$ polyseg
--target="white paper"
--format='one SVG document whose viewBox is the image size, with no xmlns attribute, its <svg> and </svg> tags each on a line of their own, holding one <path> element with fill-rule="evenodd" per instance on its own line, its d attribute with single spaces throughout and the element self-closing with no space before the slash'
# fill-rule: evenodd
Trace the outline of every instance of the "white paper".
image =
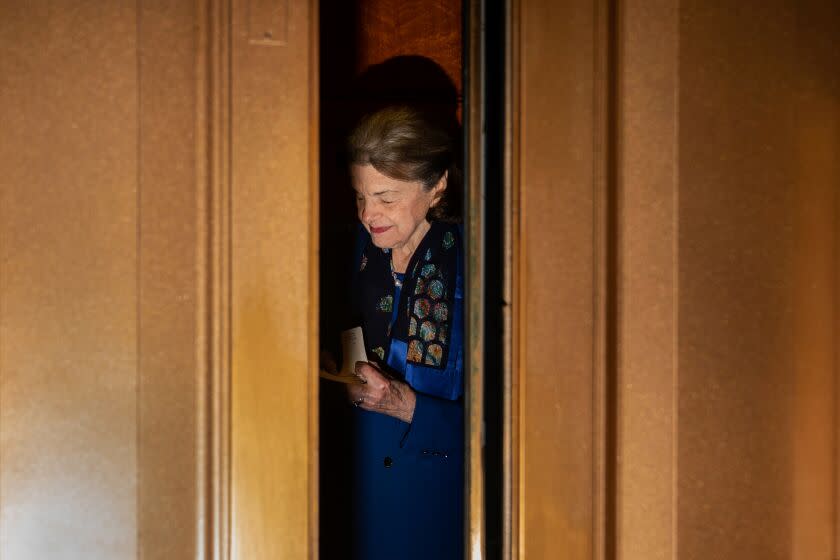
<svg viewBox="0 0 840 560">
<path fill-rule="evenodd" d="M 342 369 L 338 375 L 354 375 L 356 361 L 368 362 L 364 343 L 363 334 L 361 327 L 356 327 L 341 332 L 341 340 L 343 360 L 343 365 Z"/>
</svg>

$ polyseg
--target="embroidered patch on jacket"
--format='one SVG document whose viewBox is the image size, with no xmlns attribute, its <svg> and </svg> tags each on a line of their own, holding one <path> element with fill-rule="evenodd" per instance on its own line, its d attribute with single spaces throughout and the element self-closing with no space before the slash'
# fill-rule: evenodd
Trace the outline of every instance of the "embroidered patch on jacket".
<svg viewBox="0 0 840 560">
<path fill-rule="evenodd" d="M 429 313 L 430 307 L 430 303 L 426 298 L 420 297 L 415 302 L 413 309 L 413 314 L 419 319 L 424 319 Z"/>
<path fill-rule="evenodd" d="M 420 327 L 420 337 L 425 341 L 431 341 L 435 339 L 437 333 L 437 329 L 435 325 L 430 321 L 424 321 Z"/>
<path fill-rule="evenodd" d="M 439 300 L 443 295 L 444 288 L 442 281 L 436 279 L 432 279 L 428 284 L 426 288 L 427 293 L 435 300 Z"/>
<path fill-rule="evenodd" d="M 446 302 L 441 301 L 435 304 L 433 308 L 433 316 L 435 321 L 439 323 L 445 323 L 448 319 L 448 306 Z"/>
<path fill-rule="evenodd" d="M 389 295 L 381 298 L 380 299 L 377 305 L 377 310 L 381 312 L 389 313 L 393 311 L 393 296 Z"/>
<path fill-rule="evenodd" d="M 437 267 L 433 264 L 425 264 L 422 268 L 420 274 L 422 278 L 429 278 L 437 274 Z"/>
<path fill-rule="evenodd" d="M 430 344 L 427 349 L 426 357 L 424 361 L 425 365 L 430 365 L 436 367 L 440 367 L 442 362 L 443 350 L 441 346 L 437 344 Z"/>
<path fill-rule="evenodd" d="M 407 360 L 411 362 L 421 363 L 424 351 L 424 346 L 420 341 L 415 339 L 410 341 L 407 352 Z"/>
<path fill-rule="evenodd" d="M 448 230 L 444 235 L 442 243 L 443 248 L 447 250 L 453 246 L 455 241 L 453 233 Z"/>
<path fill-rule="evenodd" d="M 409 307 L 408 346 L 406 361 L 437 368 L 445 368 L 448 348 L 448 338 L 451 315 L 447 289 L 442 272 L 437 264 L 427 263 L 422 266 Z"/>
</svg>

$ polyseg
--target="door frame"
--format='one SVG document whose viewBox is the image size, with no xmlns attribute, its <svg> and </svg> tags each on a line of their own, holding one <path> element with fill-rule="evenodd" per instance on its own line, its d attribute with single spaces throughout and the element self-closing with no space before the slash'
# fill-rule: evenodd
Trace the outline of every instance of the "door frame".
<svg viewBox="0 0 840 560">
<path fill-rule="evenodd" d="M 309 121 L 305 140 L 306 161 L 296 163 L 299 175 L 309 189 L 309 197 L 300 201 L 301 224 L 308 233 L 305 247 L 294 247 L 295 258 L 306 263 L 307 292 L 279 298 L 305 297 L 308 316 L 300 318 L 306 325 L 306 357 L 300 369 L 284 371 L 282 375 L 266 376 L 237 362 L 236 338 L 237 308 L 243 307 L 236 290 L 236 277 L 254 273 L 254 268 L 239 270 L 236 256 L 260 251 L 257 238 L 238 234 L 248 210 L 235 192 L 240 163 L 234 159 L 237 123 L 236 100 L 238 81 L 246 79 L 248 69 L 237 68 L 237 41 L 242 41 L 242 15 L 251 7 L 247 0 L 207 0 L 202 6 L 199 41 L 201 103 L 197 110 L 203 114 L 197 137 L 205 188 L 198 203 L 205 217 L 207 248 L 202 261 L 206 276 L 202 323 L 206 331 L 206 384 L 200 409 L 206 411 L 199 448 L 204 452 L 201 472 L 203 525 L 199 528 L 202 557 L 223 560 L 236 559 L 237 550 L 286 551 L 290 541 L 306 558 L 318 557 L 318 278 L 318 27 L 318 0 L 283 1 L 286 15 L 306 22 L 307 41 L 296 46 L 307 50 L 309 56 L 295 63 L 308 67 L 305 94 Z M 483 244 L 482 168 L 484 155 L 482 129 L 484 59 L 482 30 L 483 0 L 470 0 L 465 11 L 465 144 L 467 280 L 466 365 L 468 371 L 465 398 L 466 453 L 465 479 L 467 558 L 484 559 L 484 469 L 482 453 L 483 397 Z M 273 495 L 306 479 L 306 502 L 298 505 L 308 513 L 299 517 L 273 512 L 273 533 L 268 527 L 246 528 L 236 518 L 263 514 L 255 501 L 238 499 L 253 477 L 274 481 Z M 306 429 L 304 438 L 264 425 L 266 435 L 254 429 L 266 421 L 256 413 L 263 401 L 259 396 L 248 408 L 237 406 L 238 396 L 257 389 L 260 396 L 288 390 L 290 375 L 301 393 L 296 396 L 306 414 L 306 421 L 288 427 L 293 430 Z M 272 471 L 286 449 L 270 445 L 288 436 L 300 440 L 306 459 L 290 470 Z M 258 455 L 243 453 L 237 438 L 267 437 Z M 257 39 L 248 43 L 268 49 L 294 47 L 291 37 L 287 42 Z M 264 110 L 270 116 L 276 108 L 271 100 Z M 282 250 L 276 251 L 277 262 L 283 262 Z M 270 60 L 255 69 L 272 68 Z M 252 169 L 247 172 L 259 177 L 261 169 Z M 249 221 L 268 219 L 249 215 Z M 274 185 L 266 185 L 266 197 Z"/>
</svg>

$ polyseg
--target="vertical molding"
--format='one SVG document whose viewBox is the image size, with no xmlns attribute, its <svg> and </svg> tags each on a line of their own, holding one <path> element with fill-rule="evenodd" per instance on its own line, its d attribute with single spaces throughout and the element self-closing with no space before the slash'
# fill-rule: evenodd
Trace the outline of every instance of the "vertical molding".
<svg viewBox="0 0 840 560">
<path fill-rule="evenodd" d="M 197 558 L 207 560 L 226 560 L 230 558 L 230 448 L 231 280 L 230 172 L 231 166 L 230 139 L 231 9 L 230 0 L 197 0 L 198 40 L 196 75 L 196 143 L 198 228 L 198 278 L 197 323 L 199 440 L 198 483 L 199 511 Z"/>
<path fill-rule="evenodd" d="M 309 80 L 309 188 L 310 192 L 309 225 L 309 291 L 308 295 L 309 309 L 308 386 L 309 417 L 308 424 L 309 475 L 308 499 L 309 531 L 309 560 L 317 560 L 319 556 L 319 521 L 320 513 L 319 468 L 320 459 L 319 450 L 320 429 L 319 424 L 319 412 L 320 322 L 320 264 L 319 260 L 320 248 L 320 83 L 320 71 L 320 41 L 319 32 L 320 0 L 309 0 L 309 62 L 308 66 Z"/>
<path fill-rule="evenodd" d="M 838 302 L 837 247 L 838 214 L 836 208 L 840 186 L 840 167 L 836 158 L 840 150 L 840 78 L 836 45 L 840 4 L 806 2 L 797 6 L 796 39 L 790 42 L 795 55 L 786 62 L 786 75 L 796 77 L 790 106 L 794 114 L 792 137 L 792 205 L 794 246 L 791 265 L 794 279 L 792 325 L 793 334 L 792 395 L 793 438 L 789 452 L 792 458 L 791 559 L 838 558 L 836 546 L 838 401 L 837 392 L 837 306 Z M 823 75 L 814 69 L 832 69 Z"/>
<path fill-rule="evenodd" d="M 467 415 L 465 424 L 466 450 L 467 456 L 466 501 L 468 540 L 468 557 L 472 560 L 480 560 L 485 557 L 484 512 L 484 467 L 483 463 L 484 397 L 483 359 L 484 339 L 484 286 L 483 277 L 484 255 L 484 201 L 483 193 L 484 141 L 483 98 L 484 73 L 483 44 L 483 1 L 470 0 L 469 4 L 466 57 L 467 63 L 465 127 L 467 132 L 466 174 L 467 180 L 467 202 L 465 214 L 467 218 L 467 256 L 466 263 L 467 287 L 467 360 L 468 382 L 466 388 Z"/>
<path fill-rule="evenodd" d="M 615 382 L 615 311 L 614 306 L 615 268 L 615 114 L 615 0 L 596 0 L 593 4 L 594 12 L 593 101 L 593 253 L 594 257 L 593 276 L 593 420 L 593 537 L 592 560 L 606 560 L 614 558 L 615 506 L 614 502 L 615 490 L 614 386 Z"/>
<path fill-rule="evenodd" d="M 142 400 L 144 392 L 143 373 L 143 293 L 143 226 L 142 222 L 143 212 L 143 123 L 143 63 L 142 48 L 143 6 L 140 0 L 135 1 L 135 62 L 136 84 L 135 98 L 136 106 L 136 139 L 135 248 L 135 346 L 136 358 L 135 381 L 135 431 L 134 435 L 136 480 L 134 512 L 136 528 L 136 541 L 135 560 L 145 560 L 142 535 L 144 499 L 144 482 L 143 416 L 144 409 Z"/>
<path fill-rule="evenodd" d="M 833 483 L 834 487 L 833 520 L 833 560 L 840 560 L 840 189 L 836 188 L 833 191 L 833 275 L 832 282 L 834 298 L 833 315 L 833 376 L 834 416 L 833 420 L 834 442 L 834 474 Z M 833 109 L 833 142 L 836 148 L 840 146 L 840 78 L 836 72 L 829 86 L 830 98 L 834 98 Z M 828 68 L 840 69 L 840 52 L 836 49 L 827 49 Z M 840 22 L 840 6 L 835 4 L 830 13 L 829 21 Z M 834 156 L 831 171 L 835 178 L 840 178 L 840 163 Z"/>
<path fill-rule="evenodd" d="M 676 529 L 677 361 L 678 262 L 677 258 L 678 132 L 678 75 L 679 4 L 666 0 L 651 2 L 624 0 L 618 2 L 615 23 L 615 149 L 616 170 L 614 291 L 616 332 L 610 351 L 615 352 L 615 417 L 615 559 L 663 560 L 676 559 Z"/>
<path fill-rule="evenodd" d="M 503 381 L 504 385 L 503 424 L 503 540 L 502 559 L 507 560 L 517 560 L 521 557 L 520 548 L 520 466 L 519 405 L 520 392 L 517 374 L 521 369 L 517 363 L 520 357 L 518 332 L 526 326 L 518 319 L 522 301 L 517 291 L 521 285 L 518 267 L 522 262 L 520 251 L 518 174 L 519 164 L 519 106 L 520 0 L 506 0 L 505 39 L 504 209 L 504 272 L 503 289 L 505 304 L 503 311 Z"/>
<path fill-rule="evenodd" d="M 544 1 L 511 3 L 510 64 L 508 173 L 511 249 L 508 280 L 514 308 L 510 329 L 513 342 L 510 378 L 511 402 L 507 420 L 509 498 L 511 523 L 510 552 L 512 558 L 543 557 L 561 549 L 566 560 L 590 560 L 598 553 L 595 536 L 604 531 L 600 517 L 603 508 L 600 469 L 604 406 L 601 401 L 604 388 L 602 301 L 593 282 L 603 274 L 603 234 L 604 164 L 593 148 L 605 140 L 601 113 L 603 76 L 596 76 L 597 59 L 605 53 L 594 43 L 604 36 L 600 14 L 591 2 L 556 2 Z"/>
<path fill-rule="evenodd" d="M 834 299 L 832 323 L 833 327 L 833 409 L 833 431 L 834 441 L 833 458 L 834 462 L 833 469 L 833 536 L 832 541 L 833 549 L 832 560 L 840 560 L 840 191 L 833 189 L 833 246 L 832 255 L 833 261 L 832 280 Z M 835 113 L 834 138 L 835 144 L 840 145 L 840 101 L 835 101 Z M 840 80 L 834 79 L 834 92 L 839 95 L 834 99 L 840 100 Z M 835 158 L 834 165 L 835 176 L 840 175 L 840 167 Z M 840 66 L 840 56 L 835 55 L 833 59 L 835 66 Z"/>
<path fill-rule="evenodd" d="M 248 0 L 236 0 L 232 3 L 231 172 L 231 354 L 230 419 L 231 557 L 243 560 L 262 558 L 308 558 L 315 554 L 312 539 L 318 505 L 311 502 L 318 483 L 312 479 L 317 461 L 317 370 L 317 302 L 313 280 L 317 273 L 316 207 L 317 194 L 312 192 L 318 178 L 311 174 L 316 165 L 317 123 L 312 122 L 317 92 L 313 91 L 316 53 L 312 51 L 316 26 L 313 0 L 289 2 L 288 36 L 285 45 L 252 44 L 248 38 Z"/>
</svg>

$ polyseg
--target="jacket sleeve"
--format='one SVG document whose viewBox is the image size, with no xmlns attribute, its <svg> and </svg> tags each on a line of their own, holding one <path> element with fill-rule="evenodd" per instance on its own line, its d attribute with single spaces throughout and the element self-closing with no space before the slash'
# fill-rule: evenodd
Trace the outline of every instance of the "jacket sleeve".
<svg viewBox="0 0 840 560">
<path fill-rule="evenodd" d="M 416 403 L 412 422 L 408 425 L 400 445 L 405 451 L 420 453 L 439 453 L 443 454 L 460 453 L 463 448 L 464 423 L 463 414 L 463 399 L 452 401 L 416 392 Z"/>
</svg>

